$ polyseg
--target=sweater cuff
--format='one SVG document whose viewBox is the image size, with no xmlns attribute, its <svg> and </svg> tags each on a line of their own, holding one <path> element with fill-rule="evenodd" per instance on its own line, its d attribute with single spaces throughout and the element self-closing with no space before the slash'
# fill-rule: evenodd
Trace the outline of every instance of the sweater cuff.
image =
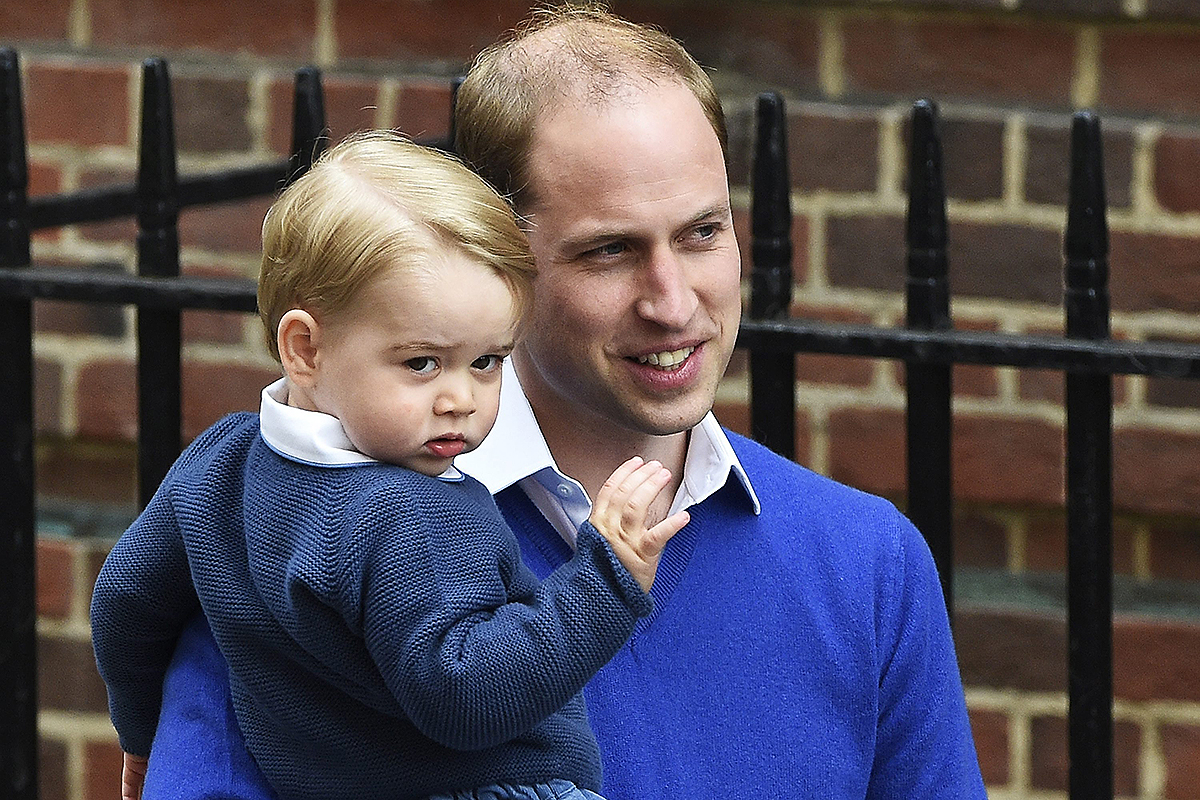
<svg viewBox="0 0 1200 800">
<path fill-rule="evenodd" d="M 641 586 L 615 555 L 607 541 L 590 522 L 585 520 L 579 530 L 576 543 L 577 551 L 591 554 L 601 572 L 607 577 L 615 588 L 618 596 L 636 617 L 641 618 L 649 615 L 653 609 L 653 600 L 650 594 L 642 590 Z"/>
</svg>

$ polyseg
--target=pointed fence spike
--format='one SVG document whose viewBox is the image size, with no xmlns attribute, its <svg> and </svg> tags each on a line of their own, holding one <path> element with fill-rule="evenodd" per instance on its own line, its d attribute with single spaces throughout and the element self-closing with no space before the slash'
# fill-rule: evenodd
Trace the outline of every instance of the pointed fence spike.
<svg viewBox="0 0 1200 800">
<path fill-rule="evenodd" d="M 285 184 L 289 185 L 310 169 L 329 144 L 328 139 L 321 72 L 315 66 L 306 66 L 295 72 L 292 136 L 292 147 Z"/>
</svg>

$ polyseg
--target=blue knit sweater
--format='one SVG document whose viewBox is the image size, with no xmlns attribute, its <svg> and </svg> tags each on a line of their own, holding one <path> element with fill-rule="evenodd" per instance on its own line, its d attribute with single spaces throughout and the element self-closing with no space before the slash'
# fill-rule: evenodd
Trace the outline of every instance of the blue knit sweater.
<svg viewBox="0 0 1200 800">
<path fill-rule="evenodd" d="M 326 467 L 302 464 L 277 455 L 261 439 L 255 414 L 229 416 L 197 439 L 179 459 L 151 503 L 112 551 L 97 581 L 92 606 L 93 641 L 123 749 L 147 755 L 157 725 L 162 682 L 178 634 L 200 605 L 229 664 L 233 707 L 249 751 L 282 798 L 412 798 L 495 783 L 534 784 L 558 777 L 598 791 L 600 782 L 599 753 L 588 727 L 580 688 L 627 640 L 637 618 L 648 613 L 652 604 L 590 524 L 581 531 L 579 550 L 541 583 L 521 562 L 519 549 L 486 489 L 472 479 L 450 483 L 385 464 Z"/>
<path fill-rule="evenodd" d="M 976 760 L 946 614 L 932 558 L 916 529 L 887 502 L 832 482 L 731 433 L 730 439 L 764 506 L 761 515 L 753 515 L 748 498 L 735 481 L 691 510 L 692 522 L 668 544 L 652 590 L 654 613 L 638 622 L 632 638 L 586 687 L 588 713 L 604 758 L 604 794 L 611 800 L 654 800 L 692 796 L 729 798 L 767 793 L 807 798 L 981 800 L 986 797 Z M 178 800 L 224 797 L 264 800 L 273 796 L 238 743 L 239 734 L 229 721 L 229 697 L 212 640 L 199 619 L 188 631 L 168 676 L 164 711 L 146 788 Z M 570 557 L 569 549 L 518 488 L 496 497 L 533 572 L 546 576 Z"/>
</svg>

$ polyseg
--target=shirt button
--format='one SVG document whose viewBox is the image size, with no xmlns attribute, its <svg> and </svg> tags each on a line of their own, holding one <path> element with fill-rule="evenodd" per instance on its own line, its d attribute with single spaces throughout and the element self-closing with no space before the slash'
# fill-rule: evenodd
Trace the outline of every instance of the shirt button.
<svg viewBox="0 0 1200 800">
<path fill-rule="evenodd" d="M 568 498 L 573 494 L 572 489 L 569 485 L 565 484 L 559 484 L 557 487 L 557 492 L 561 498 Z"/>
</svg>

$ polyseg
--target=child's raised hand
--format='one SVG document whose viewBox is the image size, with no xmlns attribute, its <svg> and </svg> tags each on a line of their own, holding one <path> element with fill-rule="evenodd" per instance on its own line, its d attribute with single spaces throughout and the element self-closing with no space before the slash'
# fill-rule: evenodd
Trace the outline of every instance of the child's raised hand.
<svg viewBox="0 0 1200 800">
<path fill-rule="evenodd" d="M 124 753 L 122 776 L 122 787 L 121 794 L 122 800 L 140 800 L 146 776 L 148 764 L 147 758 Z"/>
<path fill-rule="evenodd" d="M 645 462 L 639 457 L 634 457 L 624 463 L 606 480 L 594 502 L 589 521 L 605 537 L 618 559 L 638 582 L 644 592 L 649 592 L 653 583 L 659 559 L 668 540 L 686 525 L 690 518 L 686 511 L 680 511 L 647 529 L 646 518 L 650 506 L 670 480 L 671 472 L 656 461 Z"/>
</svg>

